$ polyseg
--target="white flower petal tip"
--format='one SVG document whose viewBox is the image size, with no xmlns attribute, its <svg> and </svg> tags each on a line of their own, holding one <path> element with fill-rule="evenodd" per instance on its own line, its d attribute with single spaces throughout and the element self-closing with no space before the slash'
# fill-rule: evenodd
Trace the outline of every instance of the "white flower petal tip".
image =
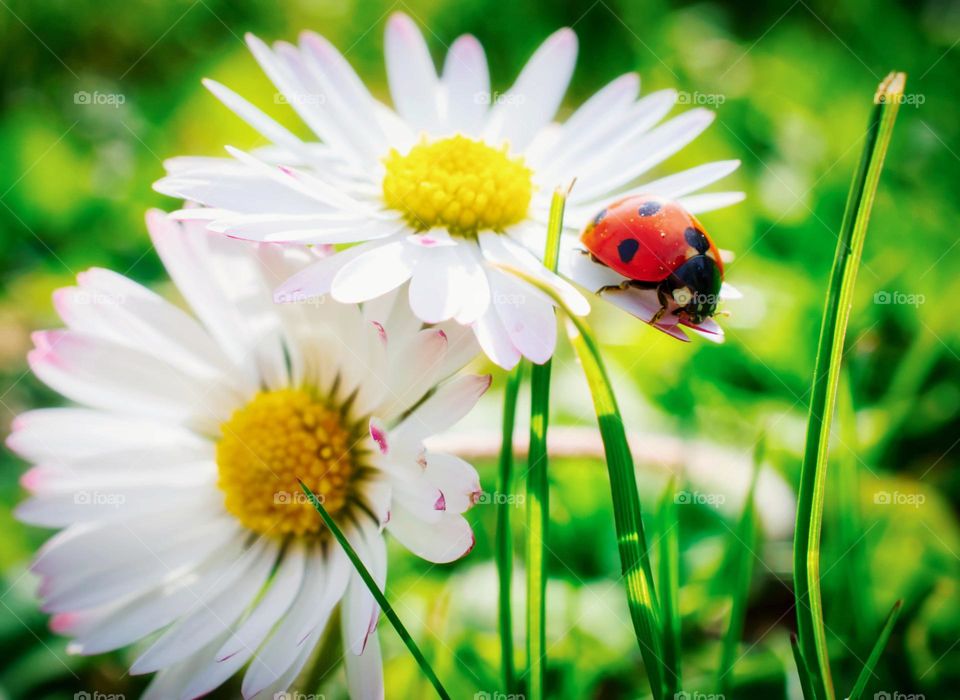
<svg viewBox="0 0 960 700">
<path fill-rule="evenodd" d="M 737 300 L 743 298 L 743 294 L 736 287 L 724 281 L 721 286 L 720 297 L 723 300 Z"/>
</svg>

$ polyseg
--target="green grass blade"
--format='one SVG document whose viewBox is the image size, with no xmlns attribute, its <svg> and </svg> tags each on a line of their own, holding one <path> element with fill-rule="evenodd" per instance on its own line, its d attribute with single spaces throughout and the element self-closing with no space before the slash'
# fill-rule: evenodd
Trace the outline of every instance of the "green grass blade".
<svg viewBox="0 0 960 700">
<path fill-rule="evenodd" d="M 521 278 L 551 297 L 567 318 L 571 343 L 581 363 L 592 396 L 607 460 L 621 565 L 631 617 L 655 700 L 664 699 L 662 630 L 649 554 L 642 518 L 633 460 L 616 400 L 598 346 L 588 325 L 571 312 L 553 288 L 521 269 L 508 265 L 498 264 L 499 268 Z"/>
<path fill-rule="evenodd" d="M 509 695 L 518 692 L 514 658 L 511 590 L 513 567 L 513 533 L 511 519 L 513 508 L 512 499 L 504 498 L 497 500 L 496 547 L 496 558 L 499 586 L 499 625 L 501 641 L 501 654 L 504 689 Z M 523 365 L 519 364 L 509 375 L 504 394 L 501 449 L 499 457 L 499 492 L 505 496 L 512 494 L 514 489 L 513 470 L 514 461 L 513 440 L 518 393 L 522 383 Z"/>
<path fill-rule="evenodd" d="M 843 346 L 869 216 L 899 105 L 902 99 L 905 79 L 904 73 L 890 74 L 878 90 L 861 162 L 851 188 L 841 229 L 823 316 L 810 404 L 807 435 L 800 481 L 794 551 L 795 593 L 800 647 L 811 671 L 816 697 L 820 700 L 834 700 L 835 696 L 829 664 L 820 588 L 820 544 L 830 429 L 835 406 Z"/>
<path fill-rule="evenodd" d="M 420 667 L 435 689 L 439 697 L 445 700 L 450 700 L 449 695 L 437 677 L 432 668 L 365 566 L 343 533 L 312 491 L 303 482 L 298 480 L 301 488 L 319 514 L 324 523 L 344 550 L 350 560 L 385 615 L 392 624 Z"/>
<path fill-rule="evenodd" d="M 549 520 L 549 495 L 547 441 L 549 418 L 549 394 L 552 363 L 549 359 L 542 365 L 533 365 L 531 372 L 531 413 L 526 490 L 527 541 L 526 551 L 527 597 L 527 648 L 529 697 L 533 700 L 544 698 L 544 685 L 546 662 L 546 621 L 545 616 L 547 571 L 545 554 Z M 556 271 L 566 194 L 558 190 L 554 193 L 549 216 L 543 264 L 550 270 Z"/>
<path fill-rule="evenodd" d="M 790 641 L 801 687 L 802 696 L 804 700 L 815 700 L 816 697 L 814 693 L 813 682 L 810 672 L 802 653 L 797 636 L 791 633 Z"/>
<path fill-rule="evenodd" d="M 664 694 L 668 699 L 676 696 L 682 686 L 680 619 L 678 599 L 679 595 L 679 526 L 676 501 L 676 479 L 671 478 L 661 498 L 658 510 L 659 519 L 659 542 L 658 589 L 662 618 L 663 638 Z"/>
<path fill-rule="evenodd" d="M 883 651 L 886 647 L 902 607 L 902 601 L 898 600 L 886 617 L 880 635 L 876 641 L 864 666 L 856 681 L 853 689 L 849 695 L 847 700 L 860 700 L 867 684 L 870 679 Z"/>
<path fill-rule="evenodd" d="M 765 453 L 766 437 L 762 433 L 754 452 L 753 469 L 750 483 L 730 548 L 730 571 L 734 571 L 731 595 L 732 602 L 729 624 L 722 644 L 717 686 L 720 697 L 730 697 L 734 679 L 734 669 L 737 659 L 737 653 L 742 636 L 753 571 L 754 549 L 757 543 L 758 521 L 755 503 L 755 492 Z"/>
</svg>

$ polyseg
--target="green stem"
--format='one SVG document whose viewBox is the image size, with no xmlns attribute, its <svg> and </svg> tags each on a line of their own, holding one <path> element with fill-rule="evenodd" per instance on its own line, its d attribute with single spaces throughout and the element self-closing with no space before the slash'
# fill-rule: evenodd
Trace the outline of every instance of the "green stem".
<svg viewBox="0 0 960 700">
<path fill-rule="evenodd" d="M 664 641 L 664 695 L 668 698 L 676 697 L 681 688 L 681 624 L 679 610 L 679 526 L 676 499 L 676 478 L 672 476 L 662 496 L 658 510 L 660 517 L 659 575 L 658 581 Z"/>
<path fill-rule="evenodd" d="M 643 526 L 634 464 L 617 404 L 598 346 L 588 325 L 572 313 L 554 289 L 539 279 L 516 267 L 502 264 L 496 266 L 517 276 L 551 297 L 568 318 L 568 334 L 584 370 L 584 374 L 591 392 L 607 460 L 622 573 L 625 582 L 629 608 L 637 639 L 647 672 L 654 700 L 660 700 L 664 697 L 663 664 L 663 637 L 648 547 Z"/>
<path fill-rule="evenodd" d="M 434 687 L 439 697 L 443 700 L 451 700 L 449 695 L 439 680 L 428 662 L 369 572 L 346 537 L 315 495 L 302 481 L 298 480 L 301 487 L 327 527 L 344 550 L 354 567 L 380 607 L 384 614 L 392 624 L 422 670 Z"/>
<path fill-rule="evenodd" d="M 518 394 L 522 383 L 523 365 L 519 364 L 509 376 L 504 394 L 501 449 L 499 457 L 499 485 L 500 499 L 494 499 L 497 511 L 496 538 L 496 556 L 499 584 L 499 619 L 504 690 L 508 694 L 518 693 L 514 657 L 511 596 L 513 560 L 513 546 L 511 518 L 513 499 L 505 497 L 513 493 L 513 440 Z"/>
<path fill-rule="evenodd" d="M 883 82 L 877 92 L 862 159 L 852 185 L 841 229 L 824 311 L 811 398 L 806 442 L 800 480 L 794 553 L 794 580 L 800 650 L 809 668 L 814 686 L 813 691 L 819 700 L 834 700 L 835 696 L 829 663 L 820 587 L 820 544 L 830 429 L 835 407 L 844 340 L 849 319 L 855 282 L 862 253 L 868 219 L 899 104 L 902 99 L 905 77 L 903 73 L 893 73 Z"/>
<path fill-rule="evenodd" d="M 545 547 L 549 520 L 549 496 L 547 442 L 547 433 L 549 421 L 549 392 L 552 362 L 548 361 L 541 365 L 533 365 L 531 372 L 531 416 L 528 458 L 526 511 L 527 523 L 526 569 L 527 575 L 527 650 L 529 681 L 529 695 L 532 700 L 541 700 L 544 696 L 544 687 L 546 660 L 546 646 L 545 593 L 547 578 Z M 556 270 L 566 195 L 558 190 L 553 195 L 548 223 L 544 265 L 552 271 Z"/>
</svg>

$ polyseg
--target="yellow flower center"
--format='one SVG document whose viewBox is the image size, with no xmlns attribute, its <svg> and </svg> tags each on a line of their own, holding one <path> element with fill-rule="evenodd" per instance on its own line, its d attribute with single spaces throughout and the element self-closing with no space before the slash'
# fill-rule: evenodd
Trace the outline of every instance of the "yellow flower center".
<svg viewBox="0 0 960 700">
<path fill-rule="evenodd" d="M 510 157 L 506 145 L 498 149 L 459 135 L 431 142 L 422 141 L 403 156 L 395 148 L 385 157 L 386 174 L 383 181 L 383 195 L 388 206 L 404 213 L 411 226 L 419 231 L 441 226 L 454 235 L 471 236 L 482 230 L 500 231 L 526 218 L 533 191 L 532 173 L 521 157 Z"/>
<path fill-rule="evenodd" d="M 334 516 L 348 504 L 359 470 L 354 449 L 357 441 L 356 432 L 346 428 L 340 412 L 317 400 L 303 390 L 286 389 L 259 393 L 222 425 L 222 437 L 216 445 L 216 460 L 219 474 L 218 485 L 226 495 L 226 508 L 248 528 L 258 533 L 273 536 L 315 534 L 327 531 L 319 515 L 300 488 L 297 480 L 301 479 L 319 498 L 328 512 Z"/>
</svg>

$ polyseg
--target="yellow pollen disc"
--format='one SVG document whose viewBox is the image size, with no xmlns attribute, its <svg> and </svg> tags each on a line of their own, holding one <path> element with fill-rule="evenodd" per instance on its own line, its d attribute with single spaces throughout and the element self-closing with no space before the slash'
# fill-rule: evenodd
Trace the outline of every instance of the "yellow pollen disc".
<svg viewBox="0 0 960 700">
<path fill-rule="evenodd" d="M 317 401 L 303 390 L 280 390 L 259 393 L 221 426 L 222 437 L 217 444 L 218 485 L 226 495 L 226 508 L 248 528 L 261 534 L 280 536 L 288 534 L 302 535 L 326 530 L 318 514 L 300 489 L 297 479 L 302 479 L 320 499 L 327 511 L 334 516 L 347 504 L 353 479 L 357 471 L 351 451 L 352 440 L 350 431 L 344 428 L 340 413 Z"/>
<path fill-rule="evenodd" d="M 471 236 L 482 230 L 500 231 L 526 218 L 533 191 L 532 173 L 521 157 L 510 157 L 506 145 L 498 149 L 459 135 L 428 143 L 424 140 L 402 156 L 395 148 L 385 157 L 386 174 L 383 181 L 383 195 L 388 206 L 404 213 L 409 223 L 419 231 L 441 226 L 454 235 Z"/>
</svg>

